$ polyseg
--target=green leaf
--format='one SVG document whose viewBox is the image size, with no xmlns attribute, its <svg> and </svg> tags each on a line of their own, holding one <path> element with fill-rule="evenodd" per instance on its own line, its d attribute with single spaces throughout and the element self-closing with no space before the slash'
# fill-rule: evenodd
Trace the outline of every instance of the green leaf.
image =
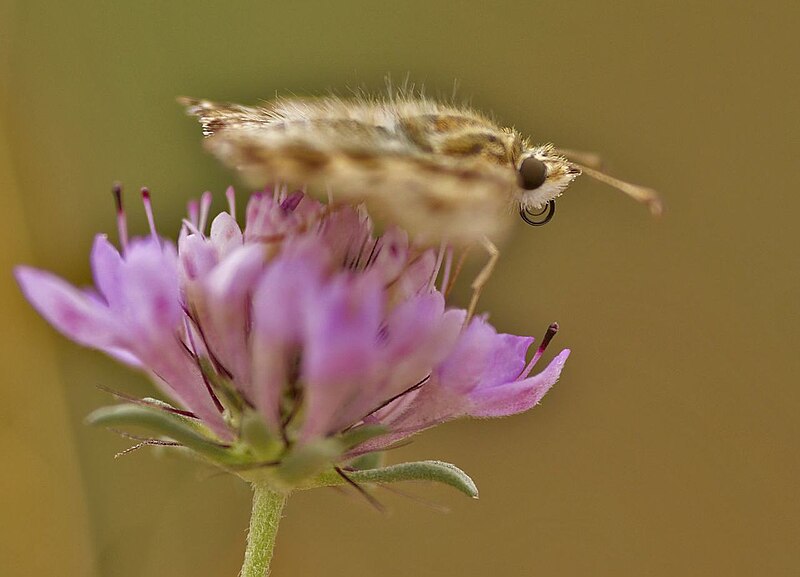
<svg viewBox="0 0 800 577">
<path fill-rule="evenodd" d="M 242 458 L 232 452 L 227 447 L 209 439 L 200 433 L 197 425 L 188 418 L 161 410 L 140 405 L 130 404 L 121 404 L 101 408 L 94 411 L 87 417 L 87 422 L 92 425 L 111 427 L 120 427 L 135 426 L 144 428 L 157 434 L 172 439 L 214 461 L 228 465 L 242 464 Z"/>
<path fill-rule="evenodd" d="M 346 471 L 349 478 L 358 483 L 391 483 L 401 481 L 430 481 L 448 485 L 473 498 L 478 498 L 478 490 L 475 484 L 467 474 L 456 466 L 449 463 L 438 461 L 421 461 L 398 464 L 376 469 Z M 346 482 L 336 471 L 332 470 L 324 473 L 315 479 L 313 483 L 299 488 L 309 488 L 321 486 L 328 486 L 341 485 Z"/>
</svg>

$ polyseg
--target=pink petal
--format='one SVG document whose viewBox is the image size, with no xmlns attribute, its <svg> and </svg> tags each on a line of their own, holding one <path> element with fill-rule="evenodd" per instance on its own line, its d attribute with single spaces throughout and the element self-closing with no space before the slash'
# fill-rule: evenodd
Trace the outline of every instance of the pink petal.
<svg viewBox="0 0 800 577">
<path fill-rule="evenodd" d="M 243 235 L 236 221 L 230 214 L 223 212 L 218 215 L 212 222 L 210 234 L 210 239 L 213 246 L 217 249 L 217 253 L 220 258 L 223 258 L 236 249 L 241 247 L 243 243 Z"/>
<path fill-rule="evenodd" d="M 436 253 L 432 250 L 428 250 L 407 266 L 403 273 L 394 283 L 391 287 L 394 301 L 400 301 L 417 294 L 422 291 L 427 290 L 436 262 Z"/>
<path fill-rule="evenodd" d="M 365 260 L 372 254 L 372 264 L 369 271 L 374 272 L 380 276 L 384 283 L 388 285 L 396 280 L 402 271 L 408 260 L 409 245 L 408 236 L 403 230 L 393 227 L 386 231 L 377 241 L 377 245 L 374 250 L 368 250 Z"/>
<path fill-rule="evenodd" d="M 514 380 L 519 377 L 526 365 L 526 353 L 535 339 L 531 337 L 525 337 L 502 333 L 497 335 L 492 339 L 491 346 L 492 350 L 489 356 L 488 363 L 483 373 L 481 387 L 489 387 Z"/>
<path fill-rule="evenodd" d="M 368 365 L 374 363 L 383 309 L 382 287 L 363 277 L 351 279 L 341 275 L 325 287 L 314 306 L 305 309 L 306 347 L 302 372 L 309 380 L 317 382 L 337 382 L 360 378 Z"/>
<path fill-rule="evenodd" d="M 365 221 L 353 207 L 342 207 L 327 218 L 319 234 L 318 242 L 327 247 L 331 254 L 332 261 L 343 264 L 345 260 L 355 261 L 358 255 L 358 251 L 365 245 L 365 241 L 369 236 L 370 230 Z"/>
<path fill-rule="evenodd" d="M 179 241 L 179 253 L 181 278 L 186 281 L 193 281 L 199 278 L 203 278 L 207 274 L 216 266 L 218 259 L 213 245 L 200 235 L 195 233 L 182 236 Z"/>
<path fill-rule="evenodd" d="M 307 397 L 307 414 L 302 433 L 306 437 L 330 432 L 335 423 L 355 418 L 351 413 L 354 409 L 345 405 L 360 395 L 369 395 L 376 384 L 380 360 L 376 353 L 384 303 L 382 286 L 369 277 L 362 276 L 351 279 L 345 273 L 327 285 L 318 297 L 315 305 L 309 306 L 305 309 L 306 336 L 300 377 L 306 383 Z"/>
<path fill-rule="evenodd" d="M 228 427 L 222 415 L 214 403 L 208 391 L 198 368 L 182 351 L 165 343 L 164 347 L 145 361 L 152 371 L 153 381 L 165 393 L 198 416 L 219 438 L 225 441 L 232 441 L 235 436 Z"/>
<path fill-rule="evenodd" d="M 443 388 L 463 394 L 467 393 L 480 383 L 484 375 L 485 370 L 494 353 L 497 334 L 494 328 L 481 317 L 475 317 L 461 334 L 453 351 L 437 369 L 438 378 Z"/>
<path fill-rule="evenodd" d="M 20 265 L 14 272 L 24 294 L 37 311 L 65 336 L 81 344 L 96 348 L 114 347 L 118 342 L 116 324 L 108 309 L 56 276 L 47 272 Z"/>
<path fill-rule="evenodd" d="M 304 311 L 315 302 L 319 293 L 325 255 L 319 251 L 297 258 L 282 257 L 271 264 L 259 281 L 252 298 L 252 322 L 250 351 L 252 360 L 252 400 L 267 422 L 276 430 L 279 425 L 279 402 L 284 389 L 288 384 L 289 363 L 294 361 L 294 352 L 300 347 L 302 340 Z"/>
<path fill-rule="evenodd" d="M 386 321 L 386 329 L 387 339 L 382 362 L 388 373 L 387 381 L 381 392 L 388 398 L 400 393 L 424 379 L 451 351 L 461 331 L 463 316 L 454 311 L 444 311 L 444 298 L 439 292 L 422 294 L 398 305 L 389 315 Z"/>
<path fill-rule="evenodd" d="M 174 247 L 170 244 L 163 244 L 158 240 L 150 238 L 146 240 L 134 241 L 130 245 L 123 265 L 120 270 L 120 307 L 115 307 L 114 312 L 123 316 L 131 341 L 150 340 L 158 341 L 166 333 L 173 334 L 178 330 L 182 316 L 177 266 L 177 257 Z"/>
<path fill-rule="evenodd" d="M 250 353 L 247 340 L 249 315 L 248 297 L 254 292 L 256 283 L 263 270 L 264 246 L 257 244 L 250 244 L 233 250 L 208 276 L 202 284 L 205 299 L 203 308 L 199 313 L 207 344 L 226 368 L 232 372 L 235 381 L 245 386 L 250 384 Z"/>
<path fill-rule="evenodd" d="M 535 406 L 553 385 L 557 382 L 570 351 L 565 349 L 551 361 L 549 365 L 540 373 L 526 379 L 492 387 L 480 387 L 470 395 L 471 407 L 468 414 L 475 417 L 498 417 L 516 414 L 526 411 Z"/>
<path fill-rule="evenodd" d="M 120 270 L 123 260 L 116 248 L 109 242 L 105 234 L 98 234 L 95 238 L 90 257 L 91 265 L 96 288 L 110 306 L 119 303 L 120 287 Z"/>
</svg>

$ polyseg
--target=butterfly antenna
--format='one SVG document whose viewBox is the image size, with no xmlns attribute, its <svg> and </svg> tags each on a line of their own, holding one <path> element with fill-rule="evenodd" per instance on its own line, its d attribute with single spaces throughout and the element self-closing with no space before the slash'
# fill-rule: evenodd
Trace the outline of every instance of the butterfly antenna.
<svg viewBox="0 0 800 577">
<path fill-rule="evenodd" d="M 598 181 L 602 182 L 619 190 L 634 199 L 647 205 L 651 213 L 655 216 L 659 216 L 663 211 L 663 204 L 659 195 L 656 191 L 650 188 L 634 184 L 618 179 L 596 169 L 579 163 L 574 161 L 570 161 L 571 165 L 579 169 L 585 174 Z"/>
<path fill-rule="evenodd" d="M 558 154 L 565 156 L 570 160 L 576 161 L 584 165 L 597 170 L 601 170 L 604 164 L 602 156 L 595 152 L 563 148 L 558 147 L 554 151 Z"/>
</svg>

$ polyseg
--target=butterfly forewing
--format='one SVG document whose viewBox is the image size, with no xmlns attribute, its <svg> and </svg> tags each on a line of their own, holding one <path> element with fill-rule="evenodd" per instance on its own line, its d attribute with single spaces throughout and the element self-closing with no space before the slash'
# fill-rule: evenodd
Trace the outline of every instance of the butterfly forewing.
<svg viewBox="0 0 800 577">
<path fill-rule="evenodd" d="M 336 202 L 365 203 L 370 213 L 388 223 L 398 224 L 423 241 L 447 240 L 452 243 L 470 243 L 484 236 L 498 237 L 506 227 L 517 177 L 513 169 L 515 143 L 513 134 L 499 128 L 481 116 L 425 101 L 361 102 L 352 103 L 333 98 L 316 100 L 282 99 L 257 108 L 184 99 L 190 113 L 198 116 L 207 137 L 206 147 L 225 163 L 241 172 L 250 185 L 259 186 L 280 183 L 305 187 L 324 199 L 330 192 Z"/>
</svg>

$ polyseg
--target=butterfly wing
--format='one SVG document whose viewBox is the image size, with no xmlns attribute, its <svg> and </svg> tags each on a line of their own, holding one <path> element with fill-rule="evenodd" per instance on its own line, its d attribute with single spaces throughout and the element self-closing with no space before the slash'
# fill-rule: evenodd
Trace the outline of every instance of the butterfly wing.
<svg viewBox="0 0 800 577">
<path fill-rule="evenodd" d="M 507 228 L 511 191 L 516 184 L 513 173 L 477 158 L 463 159 L 421 151 L 401 132 L 392 129 L 393 124 L 385 109 L 352 109 L 329 102 L 324 110 L 312 102 L 284 101 L 268 107 L 249 107 L 213 104 L 206 101 L 187 101 L 188 111 L 198 117 L 207 136 L 206 147 L 225 164 L 240 171 L 250 185 L 261 186 L 277 183 L 309 187 L 309 191 L 324 199 L 329 191 L 336 202 L 365 203 L 371 215 L 384 222 L 397 224 L 423 242 L 437 242 L 442 239 L 459 244 L 468 244 L 484 236 L 497 237 Z"/>
</svg>

